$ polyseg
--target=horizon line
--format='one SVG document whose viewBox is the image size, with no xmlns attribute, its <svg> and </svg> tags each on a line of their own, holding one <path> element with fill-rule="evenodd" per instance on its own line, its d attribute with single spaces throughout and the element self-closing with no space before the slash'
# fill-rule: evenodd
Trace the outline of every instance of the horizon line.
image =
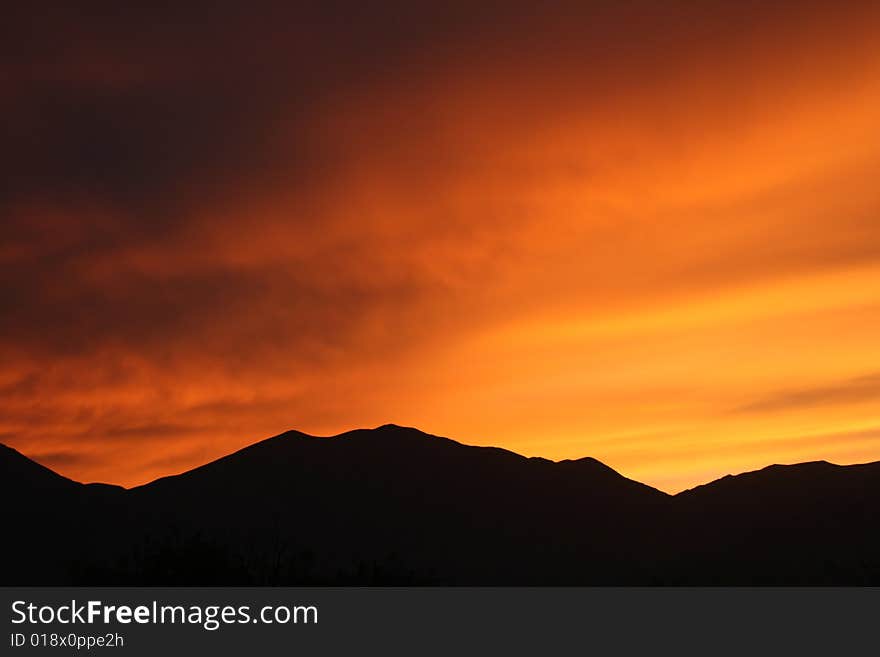
<svg viewBox="0 0 880 657">
<path fill-rule="evenodd" d="M 110 486 L 129 491 L 147 486 L 167 478 L 181 476 L 258 445 L 293 433 L 308 438 L 323 440 L 336 439 L 358 431 L 373 432 L 385 429 L 401 429 L 416 432 L 426 437 L 446 440 L 467 448 L 500 450 L 528 460 L 541 460 L 556 464 L 580 461 L 590 459 L 610 469 L 620 476 L 673 497 L 685 492 L 711 484 L 728 477 L 735 477 L 758 472 L 774 467 L 793 467 L 811 464 L 823 464 L 834 467 L 853 467 L 880 463 L 880 461 L 872 461 L 844 464 L 832 462 L 825 459 L 819 459 L 789 463 L 772 463 L 750 470 L 726 474 L 711 480 L 673 492 L 664 490 L 625 475 L 603 461 L 588 455 L 576 458 L 556 460 L 540 456 L 528 456 L 507 448 L 493 445 L 476 445 L 465 443 L 455 439 L 430 433 L 419 428 L 389 422 L 373 427 L 358 427 L 335 434 L 327 435 L 315 435 L 296 429 L 289 429 L 245 445 L 232 451 L 182 471 L 166 474 L 137 485 L 127 486 L 106 481 L 78 481 L 39 461 L 37 457 L 31 456 L 4 442 L 0 442 L 0 446 L 13 451 L 22 457 L 62 478 L 80 485 L 95 485 Z"/>
</svg>

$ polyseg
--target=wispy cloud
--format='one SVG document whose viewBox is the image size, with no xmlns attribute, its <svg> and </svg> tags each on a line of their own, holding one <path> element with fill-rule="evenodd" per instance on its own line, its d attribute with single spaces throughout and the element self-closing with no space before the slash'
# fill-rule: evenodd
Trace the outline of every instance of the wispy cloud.
<svg viewBox="0 0 880 657">
<path fill-rule="evenodd" d="M 833 384 L 793 389 L 770 393 L 764 397 L 736 409 L 739 413 L 772 413 L 793 410 L 810 409 L 819 406 L 848 405 L 880 402 L 880 373 L 874 373 Z"/>
</svg>

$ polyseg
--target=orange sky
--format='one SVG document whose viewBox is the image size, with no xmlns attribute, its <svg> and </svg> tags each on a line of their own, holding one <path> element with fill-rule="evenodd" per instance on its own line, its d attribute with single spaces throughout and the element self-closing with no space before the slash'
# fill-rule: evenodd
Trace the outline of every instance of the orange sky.
<svg viewBox="0 0 880 657">
<path fill-rule="evenodd" d="M 191 467 L 288 428 L 324 435 L 393 421 L 460 440 L 558 459 L 592 455 L 628 476 L 671 492 L 721 476 L 774 463 L 821 459 L 844 463 L 880 460 L 880 43 L 877 3 L 815 4 L 637 3 L 530 11 L 515 4 L 474 14 L 463 4 L 433 11 L 391 7 L 368 18 L 342 14 L 231 16 L 113 16 L 100 22 L 74 21 L 63 7 L 40 18 L 33 32 L 57 45 L 43 50 L 31 32 L 0 72 L 10 121 L 0 136 L 7 144 L 0 267 L 5 282 L 0 339 L 0 440 L 72 478 L 133 485 Z"/>
</svg>

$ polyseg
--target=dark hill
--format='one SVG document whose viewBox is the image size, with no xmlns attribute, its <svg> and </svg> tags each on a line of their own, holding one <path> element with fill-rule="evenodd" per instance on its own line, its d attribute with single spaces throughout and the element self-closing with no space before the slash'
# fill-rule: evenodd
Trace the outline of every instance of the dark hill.
<svg viewBox="0 0 880 657">
<path fill-rule="evenodd" d="M 126 514 L 125 490 L 121 487 L 98 484 L 84 485 L 63 477 L 6 446 L 0 445 L 0 492 L 3 502 L 0 512 L 0 522 L 5 529 L 0 564 L 0 584 L 51 584 L 71 582 L 72 564 L 107 554 L 103 534 L 114 519 Z"/>
<path fill-rule="evenodd" d="M 787 584 L 855 584 L 880 581 L 880 475 L 880 463 L 840 466 L 821 461 L 791 465 L 773 465 L 758 471 L 727 477 L 681 493 L 675 497 L 676 523 L 682 535 L 677 544 L 684 546 L 680 553 L 688 562 L 681 570 L 688 581 L 728 583 Z"/>
<path fill-rule="evenodd" d="M 714 482 L 673 497 L 624 477 L 592 458 L 556 463 L 495 448 L 468 446 L 408 428 L 389 425 L 323 439 L 292 431 L 255 444 L 196 469 L 127 491 L 115 487 L 83 486 L 59 476 L 7 448 L 0 454 L 6 498 L 20 501 L 3 518 L 18 539 L 4 547 L 3 583 L 168 584 L 547 584 L 880 583 L 877 568 L 877 510 L 880 464 L 846 467 L 817 464 L 771 468 Z"/>
<path fill-rule="evenodd" d="M 386 581 L 435 581 L 449 583 L 567 581 L 574 566 L 582 577 L 602 578 L 610 563 L 623 559 L 621 545 L 636 545 L 654 509 L 668 503 L 668 495 L 627 479 L 596 462 L 558 464 L 542 459 L 530 459 L 499 448 L 472 447 L 407 428 L 388 425 L 372 430 L 357 430 L 331 438 L 318 438 L 295 432 L 282 434 L 180 476 L 166 478 L 130 492 L 141 510 L 162 510 L 144 521 L 149 525 L 177 523 L 185 527 L 198 526 L 205 536 L 217 537 L 218 544 L 241 546 L 249 572 L 259 572 L 259 564 L 281 562 L 280 570 L 258 573 L 260 581 Z M 274 554 L 259 552 L 272 544 Z M 529 564 L 544 563 L 539 573 Z"/>
<path fill-rule="evenodd" d="M 41 497 L 47 497 L 55 493 L 76 488 L 78 484 L 27 458 L 16 450 L 0 444 L 0 470 L 4 474 L 0 481 L 0 491 L 3 495 L 5 500 L 12 501 L 18 496 L 25 498 L 37 498 L 33 501 L 38 503 Z"/>
</svg>

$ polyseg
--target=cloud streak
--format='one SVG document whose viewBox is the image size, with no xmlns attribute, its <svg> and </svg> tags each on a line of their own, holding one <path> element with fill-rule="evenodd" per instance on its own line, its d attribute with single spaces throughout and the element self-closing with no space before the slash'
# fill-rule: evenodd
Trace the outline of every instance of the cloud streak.
<svg viewBox="0 0 880 657">
<path fill-rule="evenodd" d="M 812 409 L 817 406 L 838 405 L 848 406 L 880 401 L 880 373 L 873 373 L 836 384 L 784 391 L 753 402 L 737 410 L 743 413 L 771 413 Z"/>
</svg>

